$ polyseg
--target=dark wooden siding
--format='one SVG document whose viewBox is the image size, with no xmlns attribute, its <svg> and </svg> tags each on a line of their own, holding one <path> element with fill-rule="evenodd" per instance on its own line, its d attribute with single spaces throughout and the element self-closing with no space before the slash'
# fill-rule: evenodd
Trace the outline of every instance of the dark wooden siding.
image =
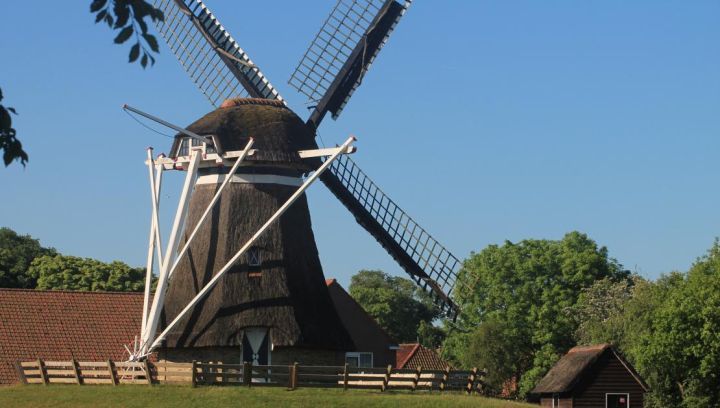
<svg viewBox="0 0 720 408">
<path fill-rule="evenodd" d="M 642 387 L 633 376 L 609 348 L 608 348 L 588 372 L 583 375 L 583 378 L 574 389 L 574 402 L 573 407 L 578 408 L 605 408 L 605 393 L 626 393 L 630 394 L 630 406 L 633 408 L 642 408 L 644 391 Z"/>
</svg>

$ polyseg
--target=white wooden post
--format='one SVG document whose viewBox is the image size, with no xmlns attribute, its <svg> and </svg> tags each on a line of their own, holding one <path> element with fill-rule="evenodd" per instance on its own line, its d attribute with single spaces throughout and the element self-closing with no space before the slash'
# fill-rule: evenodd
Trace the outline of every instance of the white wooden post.
<svg viewBox="0 0 720 408">
<path fill-rule="evenodd" d="M 330 165 L 334 161 L 342 154 L 346 153 L 349 147 L 356 139 L 352 136 L 330 157 L 309 177 L 305 181 L 298 189 L 265 223 L 215 275 L 179 313 L 155 339 L 150 346 L 146 349 L 145 354 L 151 353 L 162 341 L 165 337 L 184 316 L 207 294 L 224 275 L 267 229 L 273 223 L 301 196 L 304 192 Z"/>
<path fill-rule="evenodd" d="M 167 273 L 170 265 L 174 261 L 180 234 L 184 224 L 193 190 L 197 174 L 198 166 L 201 158 L 199 150 L 192 150 L 191 154 L 191 158 L 173 225 L 168 242 L 155 293 L 146 328 L 145 332 L 142 335 L 141 350 L 147 350 L 147 346 L 153 339 L 157 328 L 168 281 Z"/>
<path fill-rule="evenodd" d="M 153 150 L 151 147 L 147 149 L 149 178 L 150 182 L 152 212 L 151 221 L 151 226 L 149 236 L 149 244 L 147 257 L 145 286 L 141 334 L 146 330 L 148 316 L 150 305 L 150 293 L 152 281 L 154 262 L 155 248 L 157 247 L 159 265 L 162 265 L 161 241 L 159 227 L 157 223 L 157 214 L 159 203 L 160 189 L 162 177 L 163 166 L 159 165 L 155 165 L 152 155 Z M 154 166 L 156 173 L 152 174 Z"/>
</svg>

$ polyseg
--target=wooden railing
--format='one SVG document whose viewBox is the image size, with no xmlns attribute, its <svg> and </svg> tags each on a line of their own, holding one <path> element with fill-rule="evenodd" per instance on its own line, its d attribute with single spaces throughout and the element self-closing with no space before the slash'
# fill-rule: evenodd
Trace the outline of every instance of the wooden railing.
<svg viewBox="0 0 720 408">
<path fill-rule="evenodd" d="M 111 362 L 46 361 L 38 360 L 30 362 L 17 362 L 17 370 L 21 381 L 26 384 L 55 384 L 59 383 L 92 384 L 163 384 L 222 385 L 275 386 L 286 387 L 291 390 L 301 387 L 327 387 L 349 389 L 377 389 L 384 391 L 389 389 L 453 391 L 463 391 L 467 393 L 482 393 L 484 371 L 478 370 L 435 370 L 382 368 L 366 368 L 343 366 L 272 365 L 256 366 L 249 363 L 239 364 L 206 363 L 200 362 L 187 363 L 151 362 Z"/>
</svg>

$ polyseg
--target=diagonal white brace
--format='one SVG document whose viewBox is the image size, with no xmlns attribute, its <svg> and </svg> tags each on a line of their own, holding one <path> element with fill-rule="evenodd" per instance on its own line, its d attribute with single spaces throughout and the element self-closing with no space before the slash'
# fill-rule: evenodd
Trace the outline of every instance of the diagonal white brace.
<svg viewBox="0 0 720 408">
<path fill-rule="evenodd" d="M 183 309 L 178 314 L 155 339 L 145 351 L 144 355 L 147 355 L 160 345 L 164 338 L 187 313 L 208 293 L 225 274 L 269 227 L 278 219 L 332 163 L 342 154 L 346 153 L 351 145 L 356 139 L 352 136 L 343 143 L 339 150 L 330 157 L 309 177 L 305 181 L 298 189 L 265 223 L 213 277 Z"/>
<path fill-rule="evenodd" d="M 197 174 L 198 167 L 201 157 L 200 151 L 193 149 L 191 155 L 191 160 L 184 183 L 178 206 L 165 253 L 164 259 L 158 279 L 157 285 L 145 331 L 142 336 L 141 342 L 144 346 L 156 332 L 168 282 L 168 271 L 169 267 L 174 261 L 181 233 L 187 214 Z"/>
<path fill-rule="evenodd" d="M 149 243 L 146 267 L 146 275 L 144 293 L 143 313 L 142 320 L 141 333 L 145 330 L 150 306 L 150 292 L 152 281 L 155 251 L 156 247 L 159 265 L 162 265 L 162 257 L 160 233 L 157 214 L 162 176 L 164 166 L 155 164 L 152 155 L 153 150 L 151 147 L 147 149 L 149 178 L 151 194 L 152 213 L 151 220 L 151 226 L 149 236 Z M 155 167 L 155 173 L 153 173 L 153 167 Z"/>
<path fill-rule="evenodd" d="M 254 143 L 254 139 L 251 137 L 246 146 L 226 176 L 224 181 L 216 192 L 206 209 L 196 224 L 192 232 L 187 239 L 182 249 L 181 249 L 176 257 L 174 262 L 168 273 L 168 279 L 171 278 L 180 261 L 187 251 L 194 238 L 207 217 L 213 209 L 220 197 L 223 190 L 229 183 L 242 161 L 244 160 Z"/>
</svg>

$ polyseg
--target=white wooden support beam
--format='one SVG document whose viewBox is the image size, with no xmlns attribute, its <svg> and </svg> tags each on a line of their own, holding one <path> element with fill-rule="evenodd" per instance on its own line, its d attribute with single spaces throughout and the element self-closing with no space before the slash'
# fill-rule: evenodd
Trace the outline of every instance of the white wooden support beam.
<svg viewBox="0 0 720 408">
<path fill-rule="evenodd" d="M 189 248 L 194 238 L 207 217 L 210 213 L 219 199 L 223 190 L 229 183 L 247 154 L 254 143 L 254 139 L 250 138 L 245 148 L 237 159 L 233 166 L 225 177 L 225 179 L 215 194 L 200 218 L 197 222 L 192 232 L 189 236 L 184 245 L 177 255 L 168 273 L 168 279 L 170 279 L 185 254 Z"/>
<path fill-rule="evenodd" d="M 223 154 L 211 153 L 204 154 L 199 167 L 217 167 L 219 163 L 228 162 L 240 156 L 244 151 L 230 151 Z M 179 168 L 184 169 L 191 159 L 187 156 L 181 156 L 176 158 L 157 158 L 156 163 L 163 165 L 166 170 L 170 170 Z M 342 148 L 339 147 L 328 148 L 307 150 L 301 150 L 297 152 L 300 158 L 328 157 L 332 155 Z M 250 149 L 245 156 L 252 156 L 260 150 L 254 149 Z M 356 148 L 352 145 L 345 154 L 351 154 L 356 152 Z"/>
<path fill-rule="evenodd" d="M 190 163 L 183 187 L 168 243 L 160 273 L 153 301 L 145 331 L 142 336 L 141 348 L 144 348 L 154 337 L 158 325 L 168 281 L 168 271 L 169 267 L 174 261 L 180 236 L 187 214 L 197 174 L 198 166 L 200 159 L 200 152 L 197 150 L 192 150 Z"/>
<path fill-rule="evenodd" d="M 333 155 L 323 162 L 321 166 L 309 177 L 305 181 L 298 189 L 265 223 L 213 277 L 184 308 L 179 313 L 155 339 L 145 351 L 145 357 L 159 346 L 164 338 L 185 315 L 209 292 L 224 275 L 270 226 L 302 195 L 305 191 L 340 155 L 345 153 L 351 145 L 356 139 L 351 136 Z"/>
<path fill-rule="evenodd" d="M 157 255 L 160 266 L 162 264 L 161 243 L 157 212 L 158 211 L 161 181 L 162 179 L 163 166 L 155 164 L 152 156 L 153 150 L 151 147 L 147 149 L 148 163 L 148 170 L 150 185 L 152 212 L 146 268 L 146 277 L 145 282 L 143 311 L 141 333 L 145 331 L 149 312 L 150 302 L 150 293 L 152 282 L 155 253 L 157 247 Z M 155 171 L 153 174 L 153 167 Z"/>
</svg>

